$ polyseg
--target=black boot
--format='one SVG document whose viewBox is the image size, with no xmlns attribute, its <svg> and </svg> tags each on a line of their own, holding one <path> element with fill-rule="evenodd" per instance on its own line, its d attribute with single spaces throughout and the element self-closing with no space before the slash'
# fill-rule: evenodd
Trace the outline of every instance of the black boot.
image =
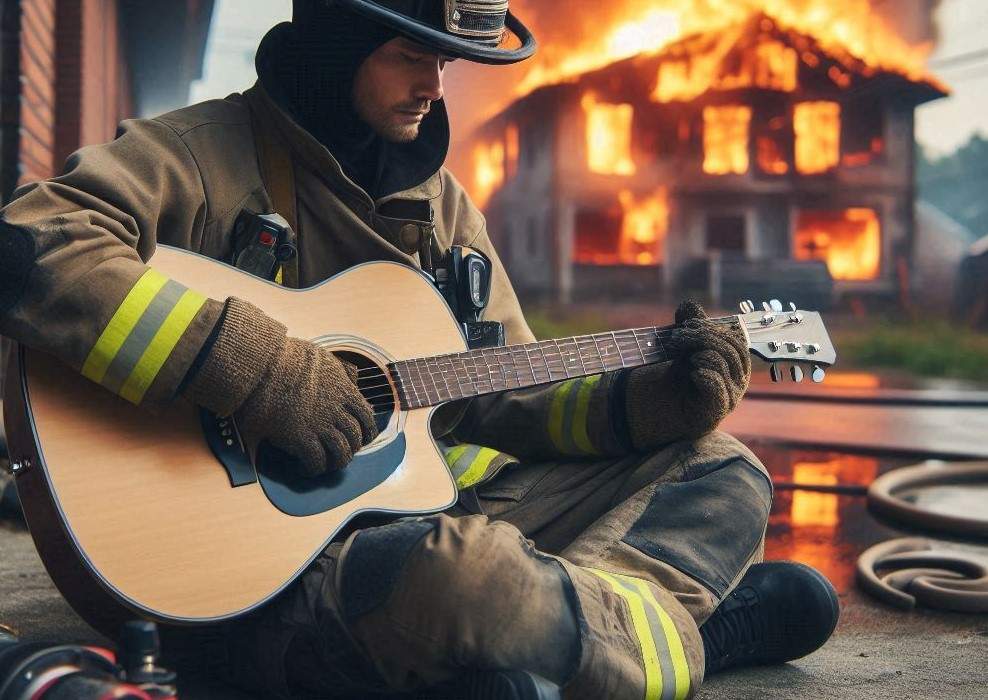
<svg viewBox="0 0 988 700">
<path fill-rule="evenodd" d="M 561 696 L 558 686 L 536 675 L 521 671 L 476 671 L 464 675 L 456 680 L 417 697 L 423 700 L 560 700 Z"/>
<path fill-rule="evenodd" d="M 735 589 L 721 603 L 709 619 L 700 628 L 706 657 L 705 676 L 734 667 L 782 663 L 805 656 L 822 646 L 833 633 L 839 617 L 838 595 L 827 579 L 813 568 L 799 563 L 782 561 L 757 564 L 752 566 Z"/>
</svg>

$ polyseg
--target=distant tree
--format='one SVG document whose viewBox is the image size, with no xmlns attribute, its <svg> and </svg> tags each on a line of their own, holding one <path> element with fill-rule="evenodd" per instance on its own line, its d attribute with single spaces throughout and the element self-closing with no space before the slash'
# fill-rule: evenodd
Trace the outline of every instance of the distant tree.
<svg viewBox="0 0 988 700">
<path fill-rule="evenodd" d="M 952 154 L 934 159 L 929 158 L 922 148 L 918 148 L 917 181 L 920 196 L 968 228 L 978 237 L 988 235 L 988 139 L 977 133 L 971 139 Z"/>
</svg>

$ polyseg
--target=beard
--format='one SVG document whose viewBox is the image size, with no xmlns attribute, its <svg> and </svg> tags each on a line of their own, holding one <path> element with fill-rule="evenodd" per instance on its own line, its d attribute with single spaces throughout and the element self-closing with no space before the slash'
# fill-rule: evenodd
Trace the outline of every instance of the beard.
<svg viewBox="0 0 988 700">
<path fill-rule="evenodd" d="M 385 105 L 370 104 L 366 101 L 358 99 L 355 105 L 356 110 L 360 118 L 376 133 L 385 140 L 392 143 L 407 143 L 415 140 L 419 136 L 422 120 L 408 121 L 409 112 L 427 113 L 430 108 L 430 102 L 417 101 L 385 106 Z"/>
<path fill-rule="evenodd" d="M 399 124 L 391 123 L 378 126 L 372 124 L 372 127 L 378 135 L 387 141 L 393 143 L 408 143 L 415 140 L 418 136 L 420 131 L 420 124 Z"/>
</svg>

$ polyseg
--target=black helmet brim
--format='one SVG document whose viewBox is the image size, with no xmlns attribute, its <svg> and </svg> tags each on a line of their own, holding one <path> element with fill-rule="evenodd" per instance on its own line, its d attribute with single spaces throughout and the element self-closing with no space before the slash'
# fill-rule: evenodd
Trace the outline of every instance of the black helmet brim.
<svg viewBox="0 0 988 700">
<path fill-rule="evenodd" d="M 446 33 L 426 24 L 419 22 L 370 0 L 337 0 L 339 4 L 372 20 L 390 27 L 401 34 L 452 58 L 458 58 L 479 63 L 495 65 L 505 65 L 520 62 L 532 56 L 536 51 L 537 43 L 531 31 L 508 10 L 505 19 L 505 26 L 517 39 L 519 44 L 518 48 L 504 49 Z"/>
</svg>

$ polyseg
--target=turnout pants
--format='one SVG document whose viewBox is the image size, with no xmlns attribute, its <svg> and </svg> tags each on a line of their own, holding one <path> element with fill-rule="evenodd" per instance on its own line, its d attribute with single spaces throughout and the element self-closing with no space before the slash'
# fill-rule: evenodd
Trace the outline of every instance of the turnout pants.
<svg viewBox="0 0 988 700">
<path fill-rule="evenodd" d="M 525 669 L 560 683 L 566 699 L 653 700 L 691 697 L 704 678 L 703 648 L 698 628 L 751 565 L 761 559 L 772 493 L 766 469 L 748 449 L 727 434 L 713 433 L 695 441 L 675 443 L 653 453 L 617 459 L 521 465 L 502 473 L 446 513 L 358 529 L 327 549 L 293 587 L 265 608 L 222 629 L 223 670 L 230 679 L 268 697 L 363 697 L 410 692 L 447 681 L 469 669 Z"/>
</svg>

